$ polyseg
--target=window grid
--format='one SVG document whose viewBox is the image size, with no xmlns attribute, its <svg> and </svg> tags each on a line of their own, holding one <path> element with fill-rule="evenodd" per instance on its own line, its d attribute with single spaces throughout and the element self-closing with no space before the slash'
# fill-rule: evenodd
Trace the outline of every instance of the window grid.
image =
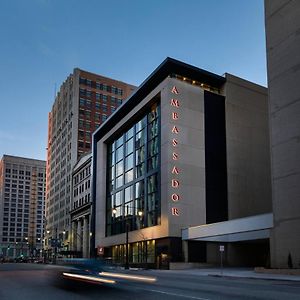
<svg viewBox="0 0 300 300">
<path fill-rule="evenodd" d="M 108 145 L 108 166 L 107 181 L 108 185 L 107 202 L 107 221 L 106 232 L 107 236 L 125 232 L 125 223 L 129 221 L 129 229 L 134 230 L 159 224 L 160 216 L 160 206 L 158 186 L 159 178 L 158 179 L 160 137 L 159 132 L 159 107 L 156 103 L 147 114 L 121 136 Z M 142 217 L 138 215 L 139 210 L 143 212 Z M 113 215 L 113 209 L 117 211 Z"/>
</svg>

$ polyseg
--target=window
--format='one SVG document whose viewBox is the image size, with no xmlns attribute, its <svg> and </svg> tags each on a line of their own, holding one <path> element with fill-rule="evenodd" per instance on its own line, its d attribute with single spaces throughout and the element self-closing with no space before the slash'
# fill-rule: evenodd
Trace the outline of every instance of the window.
<svg viewBox="0 0 300 300">
<path fill-rule="evenodd" d="M 117 94 L 118 92 L 116 87 L 112 86 L 111 89 L 111 93 Z"/>
<path fill-rule="evenodd" d="M 84 138 L 84 131 L 80 130 L 78 132 L 78 138 L 81 140 L 85 139 Z M 79 126 L 82 127 L 84 126 Z"/>
<path fill-rule="evenodd" d="M 123 90 L 118 88 L 117 91 L 118 95 L 121 95 L 122 97 L 123 93 Z"/>
<path fill-rule="evenodd" d="M 90 90 L 86 90 L 86 97 L 91 98 L 92 92 Z"/>
<path fill-rule="evenodd" d="M 100 120 L 100 114 L 96 112 L 95 115 L 95 120 L 96 122 L 100 122 L 101 118 Z"/>
<path fill-rule="evenodd" d="M 98 102 L 95 103 L 95 108 L 96 110 L 100 110 L 101 106 L 102 105 Z"/>
<path fill-rule="evenodd" d="M 102 113 L 101 119 L 102 117 L 102 122 L 103 122 L 107 119 L 107 115 L 103 114 Z"/>
<path fill-rule="evenodd" d="M 86 106 L 85 105 L 85 99 L 81 98 L 80 97 L 79 105 L 82 107 Z"/>
<path fill-rule="evenodd" d="M 86 108 L 89 109 L 91 108 L 91 101 L 90 100 L 86 100 L 85 103 Z"/>
</svg>

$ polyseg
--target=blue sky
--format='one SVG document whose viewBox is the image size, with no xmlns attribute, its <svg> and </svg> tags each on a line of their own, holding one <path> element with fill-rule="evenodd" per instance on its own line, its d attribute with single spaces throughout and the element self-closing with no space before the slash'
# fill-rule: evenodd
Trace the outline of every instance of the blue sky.
<svg viewBox="0 0 300 300">
<path fill-rule="evenodd" d="M 0 99 L 1 103 L 0 116 L 0 156 L 7 154 L 46 160 L 47 123 L 48 114 L 54 100 L 54 92 L 71 72 L 76 67 L 136 85 L 140 83 L 168 56 L 221 75 L 227 72 L 266 86 L 266 62 L 263 0 L 89 0 L 11 0 L 0 2 Z"/>
</svg>

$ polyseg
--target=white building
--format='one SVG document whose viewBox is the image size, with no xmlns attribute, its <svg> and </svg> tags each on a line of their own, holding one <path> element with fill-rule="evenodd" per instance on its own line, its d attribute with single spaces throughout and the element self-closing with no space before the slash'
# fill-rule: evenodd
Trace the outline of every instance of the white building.
<svg viewBox="0 0 300 300">
<path fill-rule="evenodd" d="M 90 228 L 91 206 L 91 178 L 92 180 L 91 172 L 92 154 L 88 153 L 82 157 L 74 167 L 72 175 L 72 201 L 70 213 L 71 217 L 71 251 L 73 255 L 75 255 L 86 258 L 90 256 L 90 237 L 91 233 Z"/>
</svg>

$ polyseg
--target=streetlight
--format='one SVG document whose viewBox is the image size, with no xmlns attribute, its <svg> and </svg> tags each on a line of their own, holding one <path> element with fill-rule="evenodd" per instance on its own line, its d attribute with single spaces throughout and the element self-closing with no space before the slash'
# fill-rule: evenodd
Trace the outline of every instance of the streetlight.
<svg viewBox="0 0 300 300">
<path fill-rule="evenodd" d="M 128 215 L 129 214 L 128 212 L 129 208 L 136 209 L 133 207 L 129 207 L 127 204 L 126 209 L 126 217 L 125 221 L 126 221 L 125 225 L 126 239 L 126 256 L 125 265 L 125 269 L 129 269 L 129 229 L 130 225 Z M 143 215 L 143 211 L 139 210 L 137 213 L 137 215 L 141 218 Z M 117 209 L 114 207 L 112 211 L 113 214 L 115 215 L 117 213 Z"/>
<path fill-rule="evenodd" d="M 57 232 L 57 228 L 56 226 L 55 231 L 54 247 L 54 255 L 53 264 L 56 264 L 57 254 L 58 241 Z M 53 240 L 51 237 L 51 247 L 53 247 Z M 48 235 L 50 232 L 49 228 L 46 232 L 47 232 Z"/>
</svg>

